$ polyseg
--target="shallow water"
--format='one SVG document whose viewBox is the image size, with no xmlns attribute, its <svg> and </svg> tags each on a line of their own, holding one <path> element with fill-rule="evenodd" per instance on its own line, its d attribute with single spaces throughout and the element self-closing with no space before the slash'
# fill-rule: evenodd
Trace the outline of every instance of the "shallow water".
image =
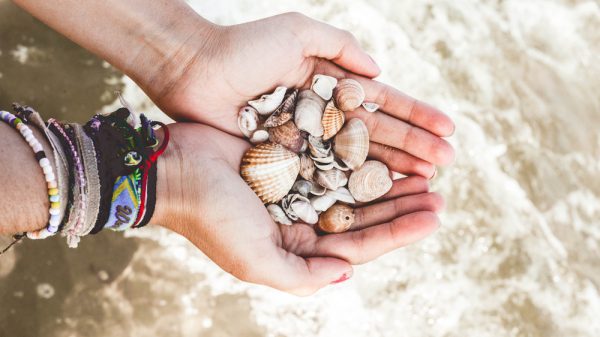
<svg viewBox="0 0 600 337">
<path fill-rule="evenodd" d="M 69 250 L 61 239 L 22 243 L 0 262 L 0 336 L 478 336 L 600 336 L 600 180 L 600 6 L 593 0 L 418 1 L 305 0 L 290 2 L 231 0 L 227 1 L 191 1 L 195 8 L 209 19 L 225 25 L 291 10 L 296 10 L 353 31 L 385 71 L 381 79 L 417 97 L 444 108 L 457 122 L 457 131 L 450 141 L 458 148 L 456 165 L 440 171 L 433 188 L 448 198 L 441 231 L 422 242 L 390 254 L 373 263 L 357 267 L 353 280 L 302 299 L 237 281 L 220 270 L 182 238 L 154 227 L 124 235 L 108 233 L 84 241 L 78 250 Z M 48 116 L 82 120 L 96 111 L 116 106 L 114 90 L 120 90 L 142 110 L 159 113 L 134 85 L 110 67 L 39 24 L 5 0 L 0 0 L 0 107 L 16 100 L 34 105 Z"/>
</svg>

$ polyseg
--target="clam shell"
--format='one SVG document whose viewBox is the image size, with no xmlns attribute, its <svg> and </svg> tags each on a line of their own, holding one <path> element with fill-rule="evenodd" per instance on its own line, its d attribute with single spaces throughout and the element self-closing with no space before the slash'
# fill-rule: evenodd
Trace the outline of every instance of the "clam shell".
<svg viewBox="0 0 600 337">
<path fill-rule="evenodd" d="M 368 202 L 376 199 L 382 196 L 390 190 L 393 183 L 388 169 L 386 165 L 378 161 L 372 160 L 365 162 L 363 165 L 352 173 L 349 179 L 348 187 L 352 195 L 357 201 L 364 202 Z"/>
<path fill-rule="evenodd" d="M 318 228 L 324 232 L 329 233 L 341 233 L 347 231 L 354 224 L 355 218 L 354 212 L 353 208 L 343 204 L 336 204 L 331 206 L 328 210 L 321 214 L 318 224 Z"/>
<path fill-rule="evenodd" d="M 287 217 L 285 213 L 281 207 L 275 204 L 270 204 L 266 207 L 269 213 L 274 221 L 280 224 L 287 225 L 292 225 L 292 224 L 291 220 Z"/>
<path fill-rule="evenodd" d="M 380 106 L 377 104 L 376 103 L 364 102 L 362 105 L 363 107 L 366 111 L 371 113 L 376 111 L 378 110 Z"/>
<path fill-rule="evenodd" d="M 293 118 L 295 108 L 298 95 L 298 90 L 294 89 L 291 93 L 286 96 L 283 101 L 279 106 L 273 113 L 272 115 L 267 118 L 263 125 L 264 127 L 268 128 L 280 126 L 289 121 Z"/>
<path fill-rule="evenodd" d="M 367 157 L 369 149 L 369 137 L 368 130 L 363 121 L 357 118 L 354 118 L 349 120 L 336 136 L 334 142 L 334 153 L 352 170 L 354 170 L 363 164 Z"/>
<path fill-rule="evenodd" d="M 256 109 L 250 106 L 246 106 L 241 109 L 238 114 L 238 126 L 240 130 L 245 137 L 250 138 L 252 134 L 258 127 L 259 118 Z"/>
<path fill-rule="evenodd" d="M 323 136 L 323 140 L 327 141 L 333 137 L 339 132 L 343 125 L 345 121 L 345 116 L 344 112 L 337 108 L 331 100 L 327 105 L 325 109 L 323 114 L 322 123 L 324 131 Z"/>
<path fill-rule="evenodd" d="M 316 224 L 319 218 L 315 208 L 311 205 L 310 201 L 298 200 L 291 203 L 291 208 L 298 218 L 304 222 L 311 225 Z"/>
<path fill-rule="evenodd" d="M 248 150 L 244 155 L 242 159 L 241 170 L 241 176 L 264 203 L 276 203 L 284 197 L 292 187 L 300 170 L 300 159 L 296 154 L 288 150 L 281 145 L 270 143 L 264 143 Z"/>
<path fill-rule="evenodd" d="M 323 128 L 321 123 L 322 115 L 327 101 L 324 100 L 311 90 L 304 90 L 300 92 L 295 112 L 295 123 L 298 128 L 307 132 L 314 136 L 319 137 L 323 136 Z"/>
<path fill-rule="evenodd" d="M 300 158 L 300 174 L 303 178 L 307 180 L 312 181 L 314 174 L 314 173 L 316 169 L 313 160 L 307 155 L 303 153 Z"/>
<path fill-rule="evenodd" d="M 323 212 L 325 211 L 335 204 L 337 200 L 329 195 L 326 194 L 321 196 L 316 196 L 310 199 L 311 204 L 317 212 Z"/>
<path fill-rule="evenodd" d="M 289 121 L 284 124 L 276 127 L 269 128 L 269 140 L 274 143 L 280 144 L 284 146 L 288 149 L 296 153 L 300 152 L 304 144 L 304 139 L 299 129 L 295 125 L 293 121 Z"/>
<path fill-rule="evenodd" d="M 337 79 L 333 77 L 320 74 L 316 74 L 313 78 L 311 86 L 311 90 L 312 90 L 318 95 L 325 100 L 330 100 L 333 95 L 333 91 L 337 84 Z"/>
<path fill-rule="evenodd" d="M 334 96 L 335 102 L 337 107 L 343 111 L 352 111 L 359 107 L 363 102 L 365 98 L 365 92 L 360 83 L 355 80 L 351 79 L 341 79 L 334 90 Z"/>
<path fill-rule="evenodd" d="M 277 87 L 273 93 L 261 96 L 259 99 L 250 101 L 247 103 L 251 106 L 256 109 L 259 114 L 263 115 L 267 115 L 275 111 L 282 102 L 284 98 L 287 88 L 281 86 Z"/>
<path fill-rule="evenodd" d="M 335 200 L 350 204 L 352 204 L 357 203 L 348 189 L 344 187 L 341 187 L 336 190 L 328 190 L 325 195 L 335 199 Z"/>
<path fill-rule="evenodd" d="M 340 187 L 344 186 L 348 183 L 348 179 L 345 174 L 341 171 L 336 169 L 333 169 L 325 171 L 318 170 L 315 175 L 315 179 L 318 184 L 330 190 L 336 190 Z"/>
<path fill-rule="evenodd" d="M 269 139 L 269 132 L 263 129 L 259 129 L 255 131 L 254 131 L 250 137 L 249 139 L 251 143 L 256 144 L 264 143 L 265 142 Z"/>
</svg>

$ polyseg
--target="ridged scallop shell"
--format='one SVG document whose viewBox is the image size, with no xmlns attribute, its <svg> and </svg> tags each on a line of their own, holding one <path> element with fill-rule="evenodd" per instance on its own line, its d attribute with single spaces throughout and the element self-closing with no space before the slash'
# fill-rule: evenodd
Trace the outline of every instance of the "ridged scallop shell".
<svg viewBox="0 0 600 337">
<path fill-rule="evenodd" d="M 358 118 L 354 118 L 349 120 L 336 136 L 334 140 L 334 153 L 352 170 L 354 170 L 363 164 L 367 157 L 369 149 L 369 137 L 368 130 L 364 122 Z"/>
<path fill-rule="evenodd" d="M 330 100 L 333 95 L 333 91 L 337 84 L 337 79 L 333 77 L 320 74 L 316 74 L 313 78 L 311 86 L 311 90 L 312 90 L 322 98 L 325 100 Z"/>
<path fill-rule="evenodd" d="M 273 128 L 269 128 L 269 140 L 274 143 L 280 144 L 284 146 L 288 149 L 296 153 L 300 152 L 304 144 L 304 139 L 302 136 L 301 132 L 295 125 L 293 121 L 289 121 L 284 124 Z"/>
<path fill-rule="evenodd" d="M 362 104 L 363 108 L 368 112 L 372 113 L 378 110 L 380 106 L 377 104 L 375 103 L 365 102 L 363 103 Z"/>
<path fill-rule="evenodd" d="M 330 190 L 337 190 L 338 188 L 347 185 L 348 179 L 345 174 L 341 171 L 337 169 L 332 169 L 327 171 L 322 171 L 320 170 L 316 172 L 315 177 L 316 182 L 320 185 Z"/>
<path fill-rule="evenodd" d="M 307 132 L 314 136 L 319 137 L 323 136 L 323 128 L 321 122 L 322 116 L 326 103 L 324 100 L 311 90 L 302 90 L 299 95 L 294 117 L 296 125 L 299 129 Z"/>
<path fill-rule="evenodd" d="M 316 168 L 312 159 L 307 155 L 303 153 L 300 158 L 300 175 L 305 179 L 311 181 L 313 180 L 314 173 L 316 169 Z"/>
<path fill-rule="evenodd" d="M 283 101 L 278 108 L 274 111 L 272 115 L 267 118 L 263 125 L 264 127 L 268 128 L 280 126 L 289 121 L 293 118 L 297 100 L 298 94 L 298 90 L 294 89 L 291 93 L 286 96 Z"/>
<path fill-rule="evenodd" d="M 318 224 L 318 228 L 324 232 L 329 233 L 341 233 L 346 231 L 351 228 L 355 220 L 354 209 L 346 205 L 342 204 L 336 204 L 331 206 L 328 210 L 321 214 Z"/>
<path fill-rule="evenodd" d="M 372 160 L 365 162 L 363 165 L 352 173 L 349 179 L 348 187 L 352 195 L 357 201 L 364 202 L 368 202 L 376 199 L 382 196 L 390 190 L 393 183 L 388 169 L 386 165 L 378 161 Z"/>
<path fill-rule="evenodd" d="M 263 129 L 258 129 L 253 132 L 249 139 L 251 143 L 256 144 L 264 143 L 265 142 L 269 139 L 269 132 Z"/>
<path fill-rule="evenodd" d="M 322 123 L 324 131 L 323 136 L 323 140 L 326 141 L 330 139 L 336 135 L 341 129 L 345 121 L 345 113 L 336 107 L 333 101 L 330 101 L 327 105 L 325 109 L 323 114 Z"/>
<path fill-rule="evenodd" d="M 341 79 L 334 90 L 334 96 L 335 102 L 337 107 L 343 111 L 352 111 L 359 107 L 363 102 L 365 98 L 365 93 L 363 88 L 360 83 L 355 80 L 351 79 Z"/>
<path fill-rule="evenodd" d="M 289 191 L 292 187 L 300 170 L 300 160 L 298 156 L 281 145 L 270 143 L 264 143 L 248 150 L 244 155 L 242 159 L 241 170 L 241 176 L 264 203 L 275 203 L 282 199 Z"/>
<path fill-rule="evenodd" d="M 238 126 L 240 130 L 245 137 L 250 138 L 253 132 L 258 128 L 259 118 L 256 109 L 250 106 L 246 106 L 241 109 L 238 114 Z"/>
<path fill-rule="evenodd" d="M 272 219 L 276 222 L 280 224 L 287 225 L 292 225 L 291 221 L 287 216 L 281 207 L 275 204 L 268 204 L 267 209 Z"/>
<path fill-rule="evenodd" d="M 276 88 L 274 92 L 266 95 L 262 95 L 259 99 L 250 101 L 247 103 L 251 106 L 256 109 L 259 114 L 263 115 L 267 115 L 275 111 L 282 102 L 284 98 L 287 88 L 281 86 Z"/>
</svg>

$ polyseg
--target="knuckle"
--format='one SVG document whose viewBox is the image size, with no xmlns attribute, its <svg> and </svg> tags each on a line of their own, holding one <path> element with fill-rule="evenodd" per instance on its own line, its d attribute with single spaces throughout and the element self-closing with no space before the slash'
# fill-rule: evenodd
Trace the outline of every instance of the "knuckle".
<svg viewBox="0 0 600 337">
<path fill-rule="evenodd" d="M 308 21 L 309 18 L 305 15 L 299 12 L 298 12 L 292 11 L 294 12 L 289 12 L 284 14 L 285 19 L 289 20 L 291 23 L 296 24 L 300 24 L 304 22 Z"/>
</svg>

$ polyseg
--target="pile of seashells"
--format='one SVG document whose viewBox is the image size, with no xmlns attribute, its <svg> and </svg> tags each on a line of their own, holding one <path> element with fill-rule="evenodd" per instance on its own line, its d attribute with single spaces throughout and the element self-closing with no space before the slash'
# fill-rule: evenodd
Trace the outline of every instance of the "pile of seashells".
<svg viewBox="0 0 600 337">
<path fill-rule="evenodd" d="M 353 205 L 357 202 L 369 202 L 382 196 L 390 190 L 393 182 L 386 164 L 372 160 L 366 161 L 369 150 L 369 133 L 362 119 L 354 118 L 346 121 L 345 112 L 352 111 L 362 106 L 371 114 L 379 108 L 375 103 L 364 103 L 365 93 L 359 82 L 351 79 L 338 79 L 324 75 L 315 75 L 310 89 L 302 90 L 279 87 L 273 92 L 250 102 L 239 111 L 238 122 L 240 130 L 255 145 L 244 154 L 241 165 L 241 175 L 266 206 L 275 222 L 291 226 L 292 221 L 301 221 L 310 225 L 316 225 L 316 230 L 327 233 L 341 233 L 351 228 L 355 219 Z"/>
</svg>

